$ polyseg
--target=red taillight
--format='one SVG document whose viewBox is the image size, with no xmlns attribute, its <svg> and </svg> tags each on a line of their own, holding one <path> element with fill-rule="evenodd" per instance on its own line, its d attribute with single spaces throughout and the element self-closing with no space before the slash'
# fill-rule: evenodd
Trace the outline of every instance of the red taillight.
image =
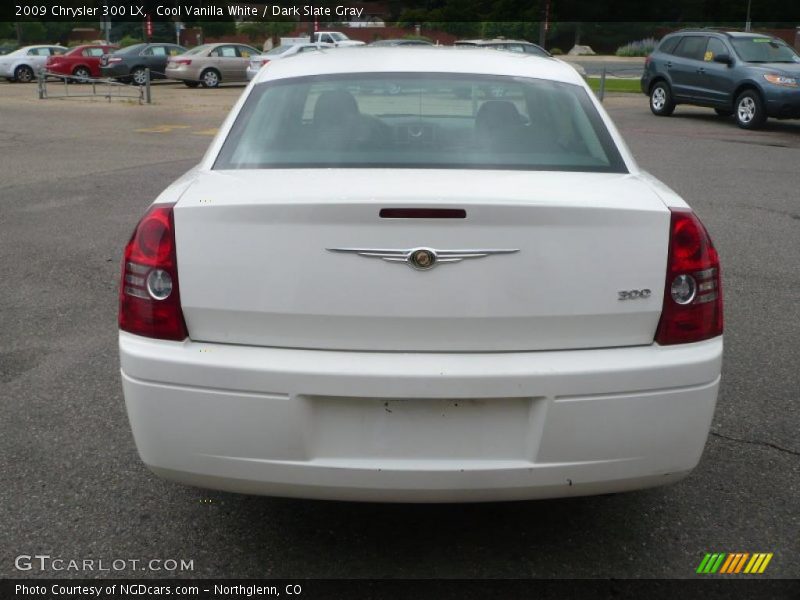
<svg viewBox="0 0 800 600">
<path fill-rule="evenodd" d="M 648 55 L 645 59 L 644 64 L 645 68 L 650 64 L 651 60 L 651 55 Z"/>
<path fill-rule="evenodd" d="M 171 62 L 178 65 L 191 65 L 192 61 L 191 59 L 181 58 L 173 58 L 175 59 L 170 59 L 170 63 Z"/>
<path fill-rule="evenodd" d="M 188 337 L 182 313 L 179 294 L 173 211 L 173 204 L 159 204 L 151 207 L 138 224 L 124 251 L 120 289 L 119 329 L 146 337 L 171 340 L 182 340 Z"/>
<path fill-rule="evenodd" d="M 671 209 L 670 237 L 667 270 L 662 313 L 655 338 L 657 344 L 666 345 L 695 342 L 721 335 L 723 331 L 723 308 L 719 257 L 705 228 L 690 209 Z"/>
<path fill-rule="evenodd" d="M 265 58 L 263 59 L 261 59 L 261 65 L 263 66 L 269 63 L 271 59 Z"/>
</svg>

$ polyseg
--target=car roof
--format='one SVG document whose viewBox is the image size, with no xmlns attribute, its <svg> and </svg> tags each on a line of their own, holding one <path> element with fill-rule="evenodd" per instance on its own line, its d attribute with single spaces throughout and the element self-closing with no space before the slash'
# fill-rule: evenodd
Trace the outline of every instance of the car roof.
<svg viewBox="0 0 800 600">
<path fill-rule="evenodd" d="M 97 43 L 97 44 L 90 43 L 88 44 L 83 44 L 70 48 L 71 51 L 77 50 L 81 50 L 89 48 L 118 48 L 118 46 L 114 44 L 101 44 Z"/>
<path fill-rule="evenodd" d="M 301 54 L 291 61 L 276 61 L 260 71 L 255 80 L 261 82 L 285 78 L 329 74 L 397 72 L 426 73 L 451 73 L 512 76 L 534 78 L 583 85 L 583 80 L 574 68 L 559 60 L 527 54 L 478 49 L 470 52 L 470 60 L 465 62 L 463 52 L 457 48 L 436 46 L 415 48 L 360 46 L 356 47 L 339 48 L 334 51 L 324 49 L 309 55 Z"/>
<path fill-rule="evenodd" d="M 386 43 L 399 43 L 397 42 L 406 43 L 412 43 L 433 44 L 427 40 L 404 38 L 389 38 L 387 39 L 382 39 L 376 40 L 371 44 Z"/>
<path fill-rule="evenodd" d="M 537 45 L 525 40 L 521 40 L 502 38 L 495 38 L 493 39 L 480 39 L 460 40 L 456 42 L 456 44 L 461 43 L 468 44 L 466 43 L 479 45 L 484 44 L 500 44 L 504 43 L 511 44 L 520 44 Z"/>
<path fill-rule="evenodd" d="M 253 47 L 251 44 L 242 42 L 218 42 L 214 43 L 207 43 L 202 45 L 211 48 L 220 47 L 218 46 L 238 45 L 242 46 Z"/>
<path fill-rule="evenodd" d="M 755 32 L 715 28 L 686 28 L 671 33 L 669 35 L 696 34 L 706 34 L 704 35 L 715 34 L 735 38 L 765 38 L 763 37 L 776 38 L 772 34 Z"/>
<path fill-rule="evenodd" d="M 732 31 L 724 32 L 731 37 L 740 38 L 765 38 L 765 37 L 778 39 L 773 35 L 768 33 L 748 32 Z"/>
</svg>

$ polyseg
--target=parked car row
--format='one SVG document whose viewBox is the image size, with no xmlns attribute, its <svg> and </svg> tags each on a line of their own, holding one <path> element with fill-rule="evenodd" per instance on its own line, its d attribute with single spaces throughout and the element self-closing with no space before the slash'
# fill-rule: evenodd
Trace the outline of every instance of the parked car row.
<svg viewBox="0 0 800 600">
<path fill-rule="evenodd" d="M 180 45 L 168 43 L 141 43 L 121 48 L 108 44 L 88 44 L 69 49 L 59 46 L 30 46 L 0 57 L 0 75 L 14 81 L 28 82 L 34 79 L 38 70 L 43 66 L 51 73 L 72 77 L 79 82 L 92 78 L 103 77 L 139 85 L 146 84 L 148 68 L 152 79 L 172 79 L 181 81 L 189 88 L 203 87 L 214 88 L 223 83 L 250 81 L 260 69 L 269 62 L 290 57 L 301 53 L 326 49 L 363 45 L 365 43 L 349 39 L 339 32 L 323 31 L 314 33 L 313 38 L 286 38 L 286 43 L 263 53 L 250 45 L 238 43 L 213 43 L 200 45 L 190 50 Z M 465 40 L 456 42 L 455 46 L 461 48 L 482 47 L 547 57 L 552 56 L 540 46 L 521 40 L 492 39 L 488 40 Z M 433 43 L 420 39 L 389 39 L 372 42 L 369 46 L 396 47 L 431 47 Z M 585 78 L 586 74 L 581 65 L 571 65 Z"/>
</svg>

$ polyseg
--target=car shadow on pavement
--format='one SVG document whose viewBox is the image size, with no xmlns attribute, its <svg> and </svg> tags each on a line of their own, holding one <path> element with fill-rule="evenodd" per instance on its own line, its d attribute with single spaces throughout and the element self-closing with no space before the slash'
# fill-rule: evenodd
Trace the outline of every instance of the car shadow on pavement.
<svg viewBox="0 0 800 600">
<path fill-rule="evenodd" d="M 648 513 L 664 492 L 657 489 L 624 494 L 522 502 L 466 504 L 390 504 L 311 501 L 216 494 L 216 501 L 224 505 L 218 514 L 220 529 L 228 530 L 237 541 L 237 552 L 249 557 L 262 557 L 256 563 L 274 565 L 275 544 L 280 543 L 281 567 L 271 566 L 270 577 L 454 577 L 469 578 L 492 577 L 597 577 L 599 556 L 611 564 L 629 564 L 653 525 Z M 250 571 L 239 576 L 260 576 Z"/>
<path fill-rule="evenodd" d="M 690 121 L 694 121 L 712 124 L 717 123 L 733 129 L 733 131 L 743 134 L 785 133 L 792 134 L 800 134 L 800 120 L 788 119 L 784 120 L 770 119 L 759 129 L 750 131 L 738 127 L 734 121 L 733 117 L 722 117 L 717 115 L 712 112 L 687 112 L 681 113 L 680 108 L 669 118 Z"/>
</svg>

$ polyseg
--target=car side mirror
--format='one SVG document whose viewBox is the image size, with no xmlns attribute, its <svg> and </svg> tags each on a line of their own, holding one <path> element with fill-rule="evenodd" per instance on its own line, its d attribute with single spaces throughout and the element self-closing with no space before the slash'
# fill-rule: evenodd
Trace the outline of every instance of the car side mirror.
<svg viewBox="0 0 800 600">
<path fill-rule="evenodd" d="M 730 66 L 733 62 L 732 57 L 726 53 L 722 53 L 715 56 L 713 60 L 715 62 L 725 64 Z"/>
</svg>

